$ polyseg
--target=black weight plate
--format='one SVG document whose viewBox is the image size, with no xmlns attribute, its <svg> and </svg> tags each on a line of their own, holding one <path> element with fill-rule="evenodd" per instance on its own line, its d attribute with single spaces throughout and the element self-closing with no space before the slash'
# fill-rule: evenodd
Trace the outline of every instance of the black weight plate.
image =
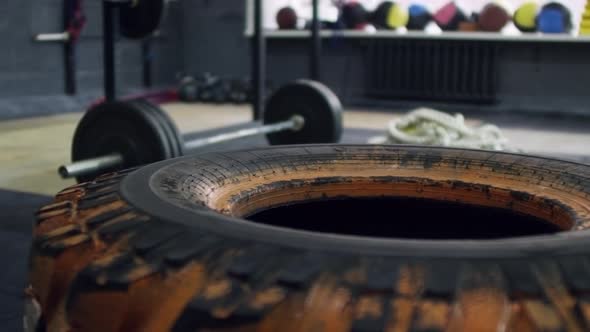
<svg viewBox="0 0 590 332">
<path fill-rule="evenodd" d="M 180 148 L 178 143 L 179 137 L 174 135 L 174 130 L 170 126 L 171 121 L 159 107 L 154 105 L 147 101 L 143 100 L 141 106 L 145 112 L 156 119 L 161 126 L 164 133 L 167 139 L 165 144 L 167 144 L 166 149 L 171 158 L 181 156 Z"/>
<path fill-rule="evenodd" d="M 184 143 L 181 135 L 177 127 L 174 122 L 167 113 L 162 110 L 159 106 L 152 103 L 146 100 L 141 100 L 145 106 L 146 110 L 151 112 L 157 117 L 159 122 L 165 130 L 167 135 L 168 139 L 169 148 L 171 152 L 171 158 L 182 156 L 184 152 Z"/>
<path fill-rule="evenodd" d="M 81 120 L 75 132 L 72 147 L 72 161 L 77 161 L 115 153 L 121 154 L 125 162 L 122 166 L 104 171 L 106 172 L 142 165 L 170 158 L 175 156 L 174 149 L 172 149 L 166 126 L 154 112 L 146 111 L 142 101 L 103 103 L 90 109 Z M 95 174 L 76 178 L 80 182 L 89 181 L 100 174 Z"/>
<path fill-rule="evenodd" d="M 171 138 L 169 124 L 172 120 L 165 120 L 161 115 L 165 113 L 161 109 L 153 107 L 153 104 L 143 99 L 137 99 L 132 102 L 138 110 L 145 118 L 155 125 L 158 136 L 161 136 L 160 143 L 164 152 L 162 155 L 166 159 L 181 156 L 177 152 L 177 147 L 174 143 L 178 138 Z"/>
<path fill-rule="evenodd" d="M 121 6 L 119 18 L 120 32 L 125 37 L 133 39 L 139 39 L 147 37 L 154 33 L 158 28 L 162 19 L 164 8 L 164 0 L 135 0 Z"/>
<path fill-rule="evenodd" d="M 266 105 L 264 116 L 264 124 L 270 124 L 291 119 L 293 115 L 302 115 L 305 120 L 304 128 L 298 131 L 284 131 L 267 135 L 269 143 L 273 145 L 326 143 L 334 143 L 339 142 L 342 132 L 342 106 L 337 96 L 327 87 L 321 83 L 309 80 L 299 80 L 282 87 L 271 96 Z"/>
</svg>

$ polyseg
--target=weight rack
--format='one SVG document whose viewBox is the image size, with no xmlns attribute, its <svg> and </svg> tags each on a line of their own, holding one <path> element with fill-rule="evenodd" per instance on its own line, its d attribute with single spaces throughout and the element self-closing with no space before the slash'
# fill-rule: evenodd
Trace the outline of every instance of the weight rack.
<svg viewBox="0 0 590 332">
<path fill-rule="evenodd" d="M 265 83 L 267 62 L 266 51 L 266 37 L 263 20 L 264 8 L 264 0 L 254 0 L 254 33 L 252 39 L 252 53 L 251 57 L 253 61 L 252 66 L 253 96 L 254 94 L 253 107 L 253 117 L 255 121 L 263 118 L 264 110 L 264 101 L 266 93 Z M 321 59 L 321 49 L 322 45 L 321 36 L 321 24 L 319 18 L 319 0 L 312 0 L 312 19 L 310 43 L 310 78 L 315 81 L 321 81 L 320 75 Z"/>
<path fill-rule="evenodd" d="M 103 36 L 103 61 L 104 91 L 105 101 L 111 102 L 117 100 L 116 91 L 116 79 L 115 56 L 115 43 L 116 33 L 115 22 L 119 13 L 118 8 L 121 4 L 132 0 L 102 0 Z M 142 80 L 143 86 L 148 88 L 152 86 L 152 37 L 146 37 L 141 42 Z"/>
<path fill-rule="evenodd" d="M 264 0 L 254 0 L 254 34 L 252 40 L 252 65 L 253 107 L 253 119 L 256 121 L 262 119 L 264 114 L 264 104 L 266 93 L 265 81 L 267 64 L 266 51 L 266 37 L 263 20 L 264 6 Z M 127 0 L 103 0 L 103 55 L 104 89 L 105 101 L 111 102 L 116 100 L 115 36 L 115 26 L 114 24 L 117 13 L 117 7 L 122 2 Z M 321 54 L 321 26 L 319 18 L 319 0 L 312 0 L 312 25 L 310 41 L 310 78 L 316 81 L 320 81 Z M 151 83 L 151 79 L 144 76 L 144 83 Z"/>
</svg>

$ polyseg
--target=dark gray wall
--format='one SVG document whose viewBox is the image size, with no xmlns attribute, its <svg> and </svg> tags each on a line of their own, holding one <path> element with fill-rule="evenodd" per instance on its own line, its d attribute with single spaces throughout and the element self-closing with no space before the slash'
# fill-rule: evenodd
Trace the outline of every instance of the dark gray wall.
<svg viewBox="0 0 590 332">
<path fill-rule="evenodd" d="M 9 97 L 47 95 L 60 95 L 64 93 L 63 72 L 63 47 L 59 42 L 41 43 L 33 41 L 33 36 L 40 33 L 57 32 L 63 31 L 62 23 L 62 0 L 2 0 L 0 4 L 0 33 L 3 37 L 4 48 L 0 54 L 0 98 Z M 101 1 L 90 0 L 84 2 L 88 22 L 78 46 L 78 66 L 77 73 L 79 89 L 83 94 L 102 89 L 102 57 L 101 38 L 102 32 Z M 182 39 L 181 10 L 182 2 L 173 2 L 162 26 L 162 37 L 155 41 L 154 52 L 155 59 L 154 72 L 155 84 L 172 83 L 177 72 L 182 71 L 183 63 Z M 117 44 L 116 60 L 118 67 L 118 76 L 121 91 L 134 87 L 140 87 L 141 79 L 140 44 L 136 41 L 120 40 Z"/>
<path fill-rule="evenodd" d="M 6 113 L 39 114 L 39 104 L 43 110 L 78 110 L 88 99 L 102 94 L 101 8 L 99 0 L 85 0 L 88 25 L 80 42 L 78 54 L 78 80 L 81 97 L 67 99 L 63 97 L 63 68 L 62 46 L 57 43 L 35 43 L 31 37 L 37 33 L 61 31 L 61 0 L 5 0 L 0 3 L 0 31 L 5 37 L 5 49 L 0 54 L 0 116 Z M 162 36 L 155 41 L 154 63 L 155 84 L 162 85 L 174 83 L 177 73 L 199 74 L 207 71 L 225 77 L 249 77 L 251 64 L 249 40 L 244 37 L 245 17 L 245 0 L 177 0 L 172 3 L 162 27 Z M 476 108 L 512 111 L 563 111 L 589 114 L 590 96 L 587 91 L 590 81 L 590 43 L 500 43 L 498 78 L 499 83 L 496 103 Z M 426 103 L 404 100 L 376 100 L 367 98 L 365 87 L 366 69 L 365 40 L 339 39 L 323 40 L 322 80 L 336 92 L 347 105 L 376 105 L 386 107 L 409 107 Z M 294 79 L 308 76 L 308 41 L 303 39 L 269 39 L 268 44 L 268 80 L 275 86 Z M 119 40 L 117 50 L 118 80 L 120 92 L 141 88 L 140 45 L 137 41 Z M 475 108 L 475 105 L 448 104 L 429 102 L 430 106 L 460 110 Z M 56 96 L 58 102 L 53 103 L 48 99 L 37 96 Z"/>
<path fill-rule="evenodd" d="M 246 0 L 184 0 L 183 27 L 185 54 L 185 71 L 190 74 L 197 74 L 205 72 L 210 72 L 220 76 L 245 77 L 250 76 L 250 69 L 249 42 L 244 36 Z"/>
<path fill-rule="evenodd" d="M 563 112 L 590 115 L 590 95 L 588 88 L 590 84 L 590 43 L 557 43 L 520 42 L 498 43 L 498 86 L 496 102 L 480 105 L 430 101 L 421 101 L 369 98 L 366 93 L 367 62 L 372 60 L 367 58 L 365 50 L 368 41 L 361 39 L 339 39 L 323 40 L 322 73 L 322 81 L 332 88 L 347 105 L 377 106 L 382 108 L 428 106 L 462 111 L 477 110 L 559 113 Z M 269 39 L 269 76 L 276 85 L 308 75 L 308 41 L 301 39 Z"/>
<path fill-rule="evenodd" d="M 505 44 L 501 53 L 501 66 L 499 90 L 499 106 L 509 109 L 528 109 L 552 112 L 566 111 L 590 115 L 590 89 L 590 43 L 517 43 Z"/>
</svg>

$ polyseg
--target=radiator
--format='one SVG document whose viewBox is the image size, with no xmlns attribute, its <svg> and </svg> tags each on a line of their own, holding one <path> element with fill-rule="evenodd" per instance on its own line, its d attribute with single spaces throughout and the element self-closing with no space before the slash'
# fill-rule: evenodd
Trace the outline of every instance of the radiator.
<svg viewBox="0 0 590 332">
<path fill-rule="evenodd" d="M 447 40 L 420 40 L 404 39 L 388 40 L 374 39 L 369 41 L 365 58 L 368 72 L 367 94 L 371 97 L 394 99 L 404 99 L 442 101 L 454 101 L 480 103 L 493 103 L 496 96 L 498 77 L 497 71 L 498 46 L 493 43 L 477 41 Z"/>
</svg>

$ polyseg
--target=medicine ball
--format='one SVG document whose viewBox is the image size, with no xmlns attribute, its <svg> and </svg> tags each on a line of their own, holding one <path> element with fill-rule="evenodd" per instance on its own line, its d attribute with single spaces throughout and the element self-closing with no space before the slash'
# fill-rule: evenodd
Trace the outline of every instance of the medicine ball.
<svg viewBox="0 0 590 332">
<path fill-rule="evenodd" d="M 340 18 L 344 25 L 345 29 L 359 29 L 366 24 L 369 20 L 369 13 L 361 3 L 355 2 L 350 2 L 343 5 L 341 9 L 341 16 Z"/>
<path fill-rule="evenodd" d="M 404 6 L 400 4 L 394 2 L 388 1 L 384 1 L 377 7 L 372 16 L 373 16 L 372 20 L 373 24 L 378 29 L 396 29 L 401 27 L 405 27 L 409 21 L 409 14 L 408 9 Z"/>
<path fill-rule="evenodd" d="M 439 9 L 434 15 L 434 19 L 443 31 L 456 31 L 458 28 L 461 22 L 469 21 L 465 13 L 458 7 L 454 1 L 451 1 Z"/>
<path fill-rule="evenodd" d="M 539 11 L 539 5 L 535 2 L 531 1 L 523 4 L 516 10 L 513 16 L 513 21 L 515 25 L 520 31 L 525 32 L 535 32 L 537 29 L 537 23 L 536 19 Z"/>
<path fill-rule="evenodd" d="M 561 3 L 551 2 L 542 7 L 537 18 L 537 25 L 540 32 L 547 33 L 569 33 L 572 28 L 572 19 L 570 10 Z"/>
<path fill-rule="evenodd" d="M 432 15 L 425 6 L 417 4 L 413 4 L 408 8 L 409 16 L 409 20 L 407 26 L 408 30 L 424 30 L 428 23 L 432 22 Z"/>
<path fill-rule="evenodd" d="M 482 10 L 479 15 L 478 22 L 479 29 L 483 31 L 492 32 L 497 32 L 501 31 L 504 26 L 510 21 L 510 16 L 507 10 L 501 5 L 497 3 L 488 3 Z"/>
<path fill-rule="evenodd" d="M 393 1 L 384 1 L 378 5 L 378 6 L 372 14 L 371 21 L 377 29 L 388 29 L 387 20 L 389 13 L 390 9 L 393 5 Z"/>
<path fill-rule="evenodd" d="M 391 29 L 395 29 L 407 26 L 409 19 L 409 13 L 408 8 L 401 4 L 397 3 L 393 3 L 389 10 L 387 18 L 387 26 Z"/>
<path fill-rule="evenodd" d="M 297 24 L 298 16 L 295 10 L 291 7 L 282 7 L 278 12 L 276 16 L 276 21 L 280 30 L 292 30 L 297 28 Z"/>
</svg>

